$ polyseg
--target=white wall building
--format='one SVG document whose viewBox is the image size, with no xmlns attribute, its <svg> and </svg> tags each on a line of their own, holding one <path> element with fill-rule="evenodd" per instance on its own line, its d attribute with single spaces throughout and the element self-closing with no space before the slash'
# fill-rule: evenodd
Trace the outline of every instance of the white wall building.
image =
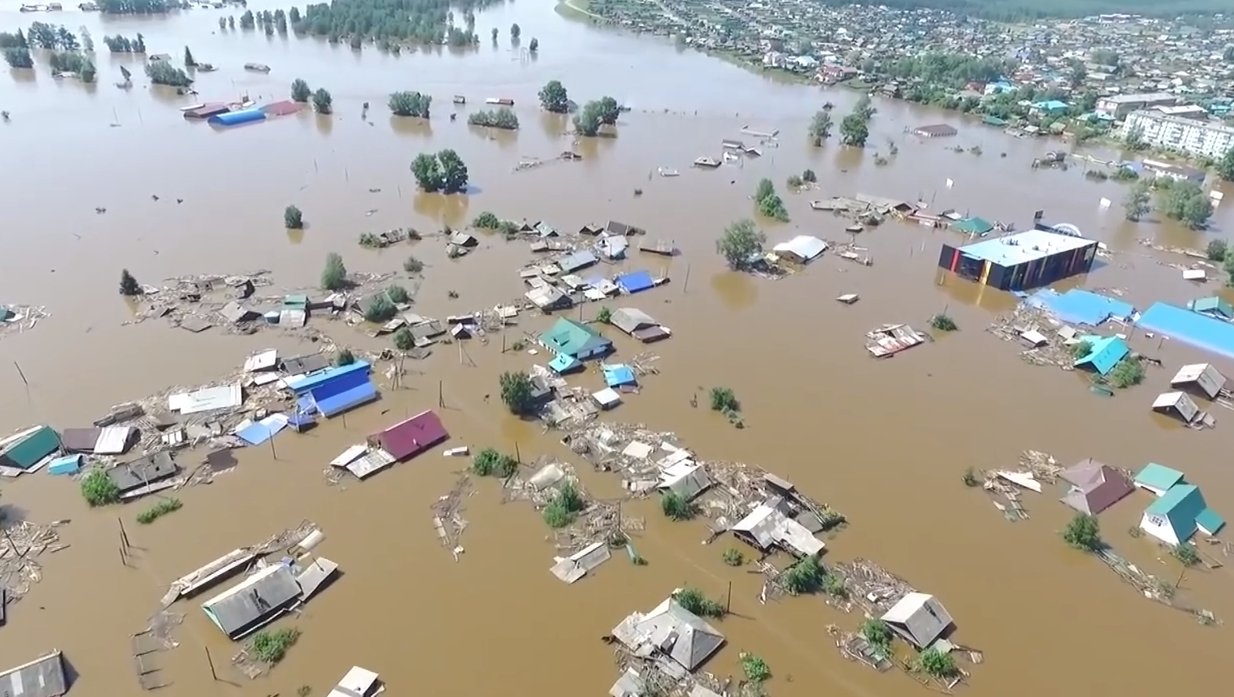
<svg viewBox="0 0 1234 697">
<path fill-rule="evenodd" d="M 1142 141 L 1151 146 L 1216 159 L 1223 157 L 1227 151 L 1234 147 L 1234 128 L 1215 121 L 1204 121 L 1162 114 L 1154 111 L 1138 111 L 1129 115 L 1125 121 L 1121 132 L 1124 137 L 1138 129 Z"/>
</svg>

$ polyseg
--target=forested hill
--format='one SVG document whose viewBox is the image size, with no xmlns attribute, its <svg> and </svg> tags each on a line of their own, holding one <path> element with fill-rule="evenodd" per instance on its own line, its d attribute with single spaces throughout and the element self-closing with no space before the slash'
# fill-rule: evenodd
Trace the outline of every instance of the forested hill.
<svg viewBox="0 0 1234 697">
<path fill-rule="evenodd" d="M 880 5 L 898 9 L 932 8 L 946 10 L 965 15 L 1000 21 L 1030 20 L 1044 18 L 1071 18 L 1113 13 L 1125 13 L 1159 17 L 1174 17 L 1190 14 L 1212 14 L 1234 10 L 1231 0 L 817 0 L 823 4 L 830 5 L 865 4 Z"/>
</svg>

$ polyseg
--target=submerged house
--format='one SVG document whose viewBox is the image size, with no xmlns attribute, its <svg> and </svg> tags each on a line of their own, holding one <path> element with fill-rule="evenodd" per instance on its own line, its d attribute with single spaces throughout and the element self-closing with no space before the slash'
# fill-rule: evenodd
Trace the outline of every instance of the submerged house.
<svg viewBox="0 0 1234 697">
<path fill-rule="evenodd" d="M 1134 489 L 1133 485 L 1122 472 L 1092 459 L 1088 458 L 1068 468 L 1061 473 L 1061 478 L 1072 486 L 1061 500 L 1067 505 L 1081 513 L 1089 515 L 1098 514 L 1132 493 Z"/>
<path fill-rule="evenodd" d="M 781 258 L 786 258 L 799 264 L 806 264 L 822 255 L 827 248 L 827 244 L 822 240 L 816 237 L 807 235 L 798 235 L 790 240 L 773 246 L 773 252 Z"/>
<path fill-rule="evenodd" d="M 298 413 L 310 415 L 319 414 L 327 418 L 332 417 L 377 399 L 379 395 L 371 377 L 371 365 L 361 360 L 346 365 L 329 367 L 288 381 L 286 386 L 295 394 Z"/>
<path fill-rule="evenodd" d="M 0 668 L 0 694 L 15 697 L 60 697 L 66 694 L 70 686 L 61 651 L 56 650 L 36 659 L 12 668 Z"/>
<path fill-rule="evenodd" d="M 547 312 L 571 307 L 574 303 L 569 296 L 557 287 L 549 284 L 544 284 L 528 291 L 524 294 L 527 300 L 541 310 Z"/>
<path fill-rule="evenodd" d="M 1176 390 L 1186 392 L 1209 399 L 1216 399 L 1225 387 L 1227 378 L 1209 363 L 1183 365 L 1171 380 L 1171 387 Z"/>
<path fill-rule="evenodd" d="M 1055 231 L 1035 229 L 961 246 L 944 243 L 941 249 L 938 266 L 970 280 L 1002 290 L 1021 290 L 1039 287 L 1073 276 L 1089 272 L 1095 259 L 1098 246 L 1097 241 Z"/>
<path fill-rule="evenodd" d="M 567 318 L 559 318 L 549 330 L 540 335 L 539 340 L 543 346 L 559 355 L 563 355 L 580 361 L 605 355 L 613 349 L 612 342 L 599 334 L 591 327 Z"/>
<path fill-rule="evenodd" d="M 734 535 L 763 552 L 767 552 L 777 547 L 798 557 L 816 556 L 822 552 L 825 547 L 824 543 L 816 538 L 810 530 L 800 523 L 786 515 L 781 509 L 782 501 L 781 497 L 773 497 L 759 505 L 744 518 L 737 522 L 731 529 Z"/>
<path fill-rule="evenodd" d="M 397 461 L 401 461 L 413 458 L 435 445 L 448 439 L 449 435 L 439 418 L 433 411 L 427 410 L 370 436 L 368 440 L 371 447 L 378 447 L 387 452 Z"/>
<path fill-rule="evenodd" d="M 1177 470 L 1155 463 L 1149 463 L 1134 477 L 1134 486 L 1149 491 L 1157 496 L 1161 496 L 1172 487 L 1184 482 L 1184 474 Z"/>
<path fill-rule="evenodd" d="M 637 656 L 653 660 L 670 675 L 679 677 L 696 670 L 724 645 L 725 639 L 721 633 L 701 618 L 682 607 L 672 596 L 647 613 L 633 612 L 612 630 L 613 637 Z"/>
<path fill-rule="evenodd" d="M 953 619 L 939 601 L 932 595 L 916 592 L 912 592 L 907 594 L 880 617 L 888 628 L 920 650 L 928 647 L 941 637 L 953 624 Z"/>
<path fill-rule="evenodd" d="M 1142 313 L 1137 322 L 1140 329 L 1164 335 L 1206 351 L 1234 358 L 1234 323 L 1163 302 L 1156 302 Z"/>
<path fill-rule="evenodd" d="M 25 472 L 38 465 L 41 461 L 59 450 L 61 446 L 60 437 L 54 429 L 46 425 L 29 428 L 0 441 L 0 467 L 11 468 Z"/>
<path fill-rule="evenodd" d="M 1124 339 L 1116 336 L 1107 337 L 1093 336 L 1080 337 L 1081 344 L 1085 344 L 1090 348 L 1085 353 L 1074 360 L 1073 367 L 1091 370 L 1103 376 L 1108 374 L 1130 351 Z"/>
<path fill-rule="evenodd" d="M 1234 305 L 1217 296 L 1209 296 L 1211 297 L 1199 298 L 1188 302 L 1187 308 L 1194 312 L 1202 314 L 1218 319 L 1229 321 L 1234 320 Z"/>
<path fill-rule="evenodd" d="M 275 619 L 301 599 L 301 588 L 290 566 L 280 563 L 265 567 L 234 586 L 204 602 L 201 607 L 212 622 L 232 640 L 237 640 Z"/>
<path fill-rule="evenodd" d="M 106 475 L 116 486 L 122 499 L 131 499 L 171 487 L 175 482 L 168 481 L 178 473 L 179 467 L 169 451 L 160 451 L 128 462 L 119 464 L 107 470 Z"/>
<path fill-rule="evenodd" d="M 1145 510 L 1139 527 L 1150 535 L 1168 544 L 1176 546 L 1187 541 L 1198 531 L 1210 536 L 1217 534 L 1224 525 L 1224 521 L 1218 514 L 1208 507 L 1200 490 L 1196 485 L 1179 483 L 1173 486 L 1155 501 Z"/>
<path fill-rule="evenodd" d="M 1152 411 L 1174 417 L 1186 424 L 1191 424 L 1205 417 L 1205 413 L 1198 406 L 1186 393 L 1178 391 L 1159 394 L 1155 399 L 1152 405 Z"/>
<path fill-rule="evenodd" d="M 662 325 L 648 314 L 640 309 L 627 307 L 618 309 L 612 312 L 609 323 L 636 339 L 644 343 L 649 343 L 667 338 L 671 335 L 670 330 Z"/>
</svg>

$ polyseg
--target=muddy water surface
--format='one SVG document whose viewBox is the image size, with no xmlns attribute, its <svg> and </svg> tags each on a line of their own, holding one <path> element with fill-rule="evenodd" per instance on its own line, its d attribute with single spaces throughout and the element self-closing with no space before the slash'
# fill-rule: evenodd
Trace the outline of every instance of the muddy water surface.
<svg viewBox="0 0 1234 697">
<path fill-rule="evenodd" d="M 181 55 L 184 44 L 221 70 L 198 77 L 199 100 L 283 97 L 295 76 L 334 92 L 334 116 L 303 114 L 223 132 L 183 120 L 175 107 L 194 102 L 138 83 L 127 93 L 110 85 L 133 60 L 100 54 L 96 88 L 36 74 L 0 73 L 0 105 L 14 116 L 1 130 L 2 301 L 46 305 L 53 315 L 31 332 L 1 339 L 0 431 L 43 420 L 62 428 L 84 424 L 113 403 L 218 376 L 255 349 L 312 350 L 293 335 L 191 335 L 156 322 L 122 327 L 133 311 L 113 291 L 122 266 L 146 282 L 183 274 L 270 268 L 277 288 L 313 287 L 327 251 L 340 251 L 352 271 L 392 271 L 412 252 L 429 265 L 416 297 L 420 313 L 438 316 L 507 301 L 523 290 L 513 269 L 528 257 L 525 246 L 487 237 L 469 258 L 449 261 L 435 239 L 375 252 L 354 244 L 360 231 L 464 224 L 482 210 L 571 228 L 621 218 L 677 242 L 685 254 L 672 260 L 637 255 L 626 266 L 668 273 L 675 281 L 632 302 L 675 329 L 671 341 L 656 346 L 661 371 L 612 416 L 675 432 L 705 457 L 757 462 L 843 510 L 854 524 L 827 544 L 831 558 L 871 557 L 943 599 L 959 624 L 958 640 L 987 652 L 968 689 L 980 695 L 1147 694 L 1189 680 L 1217 681 L 1215 658 L 1230 636 L 1143 600 L 1097 563 L 1065 548 L 1057 536 L 1068 515 L 1049 495 L 1028 500 L 1033 520 L 1007 525 L 983 496 L 959 485 L 962 469 L 1010 464 L 1025 447 L 1049 450 L 1065 462 L 1091 456 L 1131 469 L 1153 459 L 1185 470 L 1219 511 L 1234 508 L 1234 485 L 1218 454 L 1229 450 L 1229 429 L 1190 433 L 1150 417 L 1146 405 L 1192 351 L 1136 336 L 1134 346 L 1167 362 L 1141 387 L 1107 401 L 1091 395 L 1078 376 L 1022 364 L 1011 347 L 981 330 L 1012 299 L 936 273 L 937 246 L 951 234 L 891 223 L 861 236 L 876 263 L 867 269 L 830 257 L 789 279 L 770 282 L 726 272 L 712 243 L 724 224 L 753 214 L 750 193 L 761 176 L 778 182 L 808 167 L 820 174 L 816 191 L 785 196 L 793 223 L 763 223 L 772 242 L 803 232 L 842 240 L 844 221 L 808 210 L 808 199 L 867 191 L 1029 225 L 1034 209 L 1079 226 L 1118 252 L 1081 284 L 1124 290 L 1139 305 L 1216 292 L 1188 285 L 1135 241 L 1203 246 L 1205 237 L 1158 222 L 1125 224 L 1118 208 L 1126 189 L 1085 181 L 1081 171 L 1033 171 L 1027 163 L 1058 143 L 1014 139 L 970 123 L 951 141 L 918 142 L 904 128 L 956 117 L 881 101 L 867 152 L 806 148 L 803 135 L 811 112 L 827 100 L 843 115 L 853 95 L 778 83 L 657 40 L 599 30 L 560 17 L 550 3 L 523 1 L 480 14 L 477 52 L 358 53 L 322 42 L 218 31 L 216 10 L 149 19 L 24 15 L 0 1 L 2 30 L 40 19 L 88 26 L 100 47 L 103 33 L 145 34 L 152 51 Z M 500 371 L 528 367 L 534 358 L 501 351 L 471 344 L 472 367 L 447 346 L 415 368 L 406 388 L 311 433 L 240 453 L 238 470 L 183 494 L 184 509 L 146 528 L 130 522 L 136 509 L 86 511 L 72 482 L 36 475 L 5 486 L 4 501 L 35 521 L 74 519 L 62 532 L 72 548 L 46 559 L 45 579 L 15 608 L 0 636 L 0 665 L 17 664 L 52 646 L 68 652 L 84 694 L 137 694 L 127 637 L 144 626 L 169 581 L 219 554 L 311 517 L 330 536 L 320 552 L 341 564 L 345 575 L 295 619 L 303 638 L 273 675 L 251 683 L 225 668 L 211 681 L 204 647 L 221 667 L 235 650 L 189 602 L 177 649 L 159 658 L 177 696 L 286 694 L 307 683 L 321 694 L 353 663 L 380 671 L 398 695 L 601 694 L 615 676 L 610 650 L 597 640 L 631 609 L 653 607 L 673 586 L 690 583 L 722 596 L 732 581 L 734 615 L 720 624 L 730 642 L 708 668 L 736 674 L 738 651 L 756 651 L 772 665 L 772 694 L 915 695 L 922 689 L 898 674 L 878 676 L 838 658 L 825 627 L 859 623 L 807 597 L 760 606 L 757 577 L 725 566 L 699 524 L 665 524 L 652 501 L 630 505 L 650 526 L 636 541 L 646 568 L 616 558 L 592 578 L 567 588 L 546 573 L 553 552 L 539 517 L 524 504 L 502 504 L 494 482 L 480 482 L 466 509 L 465 555 L 457 564 L 435 542 L 428 506 L 449 489 L 462 462 L 430 455 L 361 483 L 329 488 L 320 471 L 339 450 L 391 422 L 435 405 L 441 379 L 452 442 L 566 456 L 561 445 L 485 402 Z M 536 112 L 535 92 L 556 77 L 578 101 L 608 93 L 632 106 L 613 137 L 574 142 L 564 119 Z M 887 362 L 871 362 L 862 348 L 862 333 L 885 321 L 924 322 L 946 307 L 962 330 Z M 468 164 L 475 193 L 454 199 L 417 194 L 406 167 L 418 151 L 454 147 Z M 781 130 L 780 146 L 740 166 L 697 172 L 687 165 L 748 125 Z M 451 96 L 516 98 L 522 130 L 496 135 L 449 120 Z M 1134 561 L 1173 579 L 1178 571 L 1152 544 L 1125 534 L 1147 501 L 1138 495 L 1103 518 L 1107 539 Z M 1222 617 L 1234 616 L 1227 570 L 1188 573 L 1182 595 Z M 730 385 L 744 402 L 746 430 L 688 403 L 696 390 Z M 382 103 L 394 89 L 420 89 L 436 96 L 432 122 L 390 119 Z M 539 58 L 487 40 L 488 28 L 517 22 L 542 45 Z M 138 551 L 131 569 L 118 560 L 116 515 L 124 516 Z M 550 158 L 570 148 L 585 160 L 511 172 L 524 157 Z M 303 208 L 309 228 L 291 236 L 280 225 L 288 202 Z M 617 496 L 615 479 L 582 473 L 597 496 Z M 377 347 L 357 331 L 326 323 L 343 344 Z M 872 164 L 893 139 L 900 151 L 889 167 Z M 240 70 L 250 60 L 274 66 L 265 77 Z M 519 329 L 539 332 L 550 320 L 526 316 Z M 851 308 L 830 300 L 844 291 L 862 295 Z M 1232 224 L 1227 209 L 1215 218 L 1217 236 Z M 682 170 L 676 179 L 655 176 L 658 166 Z M 948 150 L 980 145 L 982 156 Z M 598 386 L 594 371 L 574 381 Z M 626 356 L 641 348 L 618 338 Z"/>
</svg>

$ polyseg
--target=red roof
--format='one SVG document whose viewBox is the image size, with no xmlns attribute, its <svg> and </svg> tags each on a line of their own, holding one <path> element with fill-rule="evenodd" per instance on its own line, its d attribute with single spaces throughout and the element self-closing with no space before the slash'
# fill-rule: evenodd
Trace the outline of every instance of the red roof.
<svg viewBox="0 0 1234 697">
<path fill-rule="evenodd" d="M 398 461 L 408 459 L 447 439 L 449 435 L 437 415 L 431 411 L 426 411 L 389 427 L 383 431 L 372 436 L 369 440 L 375 440 Z"/>
<path fill-rule="evenodd" d="M 263 112 L 269 116 L 283 116 L 296 113 L 301 110 L 302 105 L 292 100 L 283 100 L 264 105 L 260 107 Z"/>
</svg>

